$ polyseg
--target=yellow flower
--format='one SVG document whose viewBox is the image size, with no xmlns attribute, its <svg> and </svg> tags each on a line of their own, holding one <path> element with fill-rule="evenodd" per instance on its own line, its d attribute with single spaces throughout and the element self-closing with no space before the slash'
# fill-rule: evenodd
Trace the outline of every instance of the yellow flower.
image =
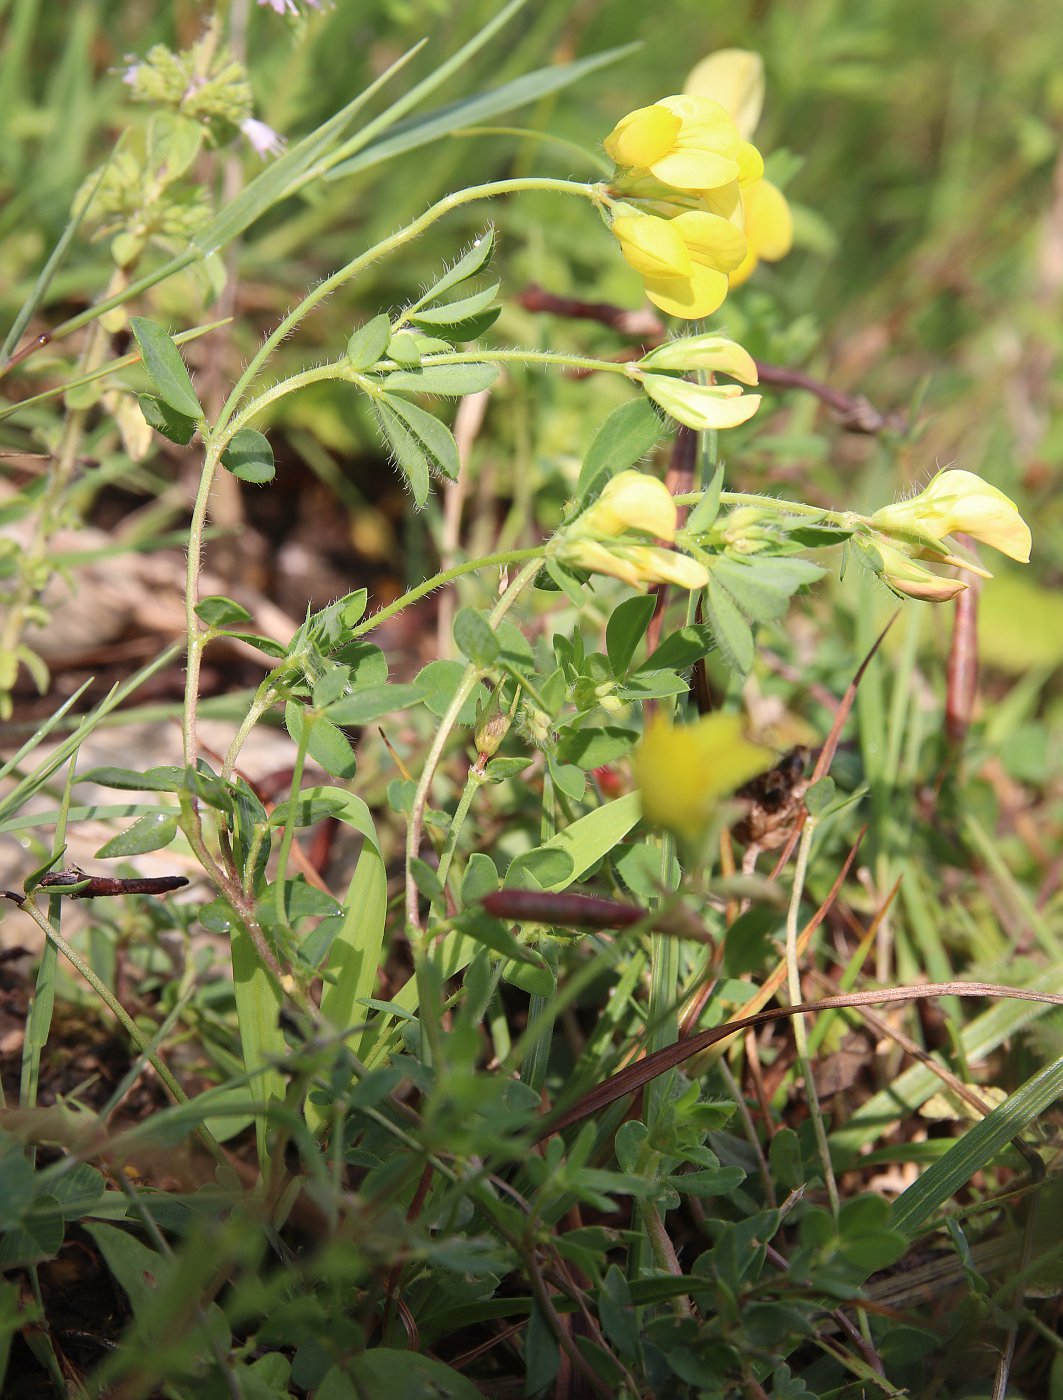
<svg viewBox="0 0 1063 1400">
<path fill-rule="evenodd" d="M 582 530 L 599 537 L 616 537 L 628 531 L 639 531 L 670 543 L 674 540 L 677 520 L 677 508 L 673 497 L 662 481 L 633 469 L 620 472 L 612 477 L 594 502 L 579 518 L 578 523 Z"/>
<path fill-rule="evenodd" d="M 554 555 L 564 564 L 577 569 L 617 578 L 641 591 L 653 584 L 672 584 L 690 590 L 706 587 L 708 574 L 704 566 L 690 557 L 662 547 L 618 543 L 608 544 L 585 537 L 575 536 L 562 539 Z"/>
<path fill-rule="evenodd" d="M 759 179 L 741 191 L 747 249 L 745 259 L 729 274 L 729 285 L 733 288 L 747 280 L 761 260 L 772 262 L 780 260 L 791 251 L 793 243 L 793 219 L 790 207 L 783 193 L 767 179 Z"/>
<path fill-rule="evenodd" d="M 644 820 L 694 840 L 705 832 L 716 814 L 719 799 L 771 765 L 773 758 L 772 752 L 744 738 L 744 722 L 739 715 L 714 714 L 688 726 L 676 727 L 659 715 L 649 725 L 634 757 L 635 778 L 641 791 Z"/>
<path fill-rule="evenodd" d="M 685 90 L 688 94 L 715 101 L 730 113 L 742 138 L 748 143 L 760 118 L 764 92 L 763 62 L 758 54 L 740 49 L 725 49 L 713 53 L 696 65 L 687 78 Z M 786 198 L 774 184 L 762 177 L 763 166 L 756 175 L 748 173 L 742 181 L 741 198 L 743 221 L 748 247 L 742 263 L 730 273 L 730 287 L 738 286 L 747 279 L 761 260 L 778 261 L 791 250 L 793 241 L 793 217 Z"/>
<path fill-rule="evenodd" d="M 672 542 L 676 534 L 677 510 L 674 499 L 662 481 L 633 470 L 625 470 L 611 478 L 595 502 L 558 535 L 553 551 L 556 558 L 570 567 L 615 577 L 641 590 L 654 583 L 671 583 L 690 590 L 706 586 L 708 577 L 705 567 L 692 558 L 663 547 L 626 541 L 625 536 L 641 534 Z"/>
<path fill-rule="evenodd" d="M 940 602 L 949 601 L 968 586 L 964 581 L 939 575 L 921 565 L 902 549 L 880 537 L 873 540 L 865 536 L 854 536 L 853 542 L 860 550 L 868 564 L 894 592 L 923 601 Z"/>
<path fill-rule="evenodd" d="M 752 160 L 742 149 L 743 144 L 734 120 L 720 103 L 701 96 L 683 94 L 665 98 L 651 106 L 635 110 L 622 118 L 604 142 L 604 149 L 622 171 L 648 172 L 660 183 L 681 190 L 714 189 L 738 180 L 743 163 Z"/>
<path fill-rule="evenodd" d="M 745 394 L 737 384 L 703 385 L 665 375 L 647 374 L 642 377 L 642 384 L 647 395 L 677 421 L 698 431 L 720 430 L 735 427 L 749 420 L 756 412 L 761 402 L 761 395 Z"/>
<path fill-rule="evenodd" d="M 939 473 L 921 494 L 881 509 L 870 516 L 870 523 L 876 529 L 916 544 L 941 541 L 950 534 L 963 533 L 1020 562 L 1029 562 L 1032 541 L 1030 530 L 1014 503 L 1003 493 L 973 473 L 957 469 L 948 469 Z"/>
<path fill-rule="evenodd" d="M 722 304 L 728 289 L 728 273 L 740 265 L 747 251 L 744 235 L 726 218 L 702 211 L 687 211 L 669 220 L 641 213 L 617 215 L 610 228 L 619 241 L 624 259 L 643 277 L 648 299 L 665 312 L 687 319 L 697 319 L 711 314 Z"/>
</svg>

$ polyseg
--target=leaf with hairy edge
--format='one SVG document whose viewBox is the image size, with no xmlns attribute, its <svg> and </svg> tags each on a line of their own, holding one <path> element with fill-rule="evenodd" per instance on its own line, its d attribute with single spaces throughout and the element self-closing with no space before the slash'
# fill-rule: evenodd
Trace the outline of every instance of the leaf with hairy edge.
<svg viewBox="0 0 1063 1400">
<path fill-rule="evenodd" d="M 161 400 L 177 413 L 197 421 L 203 419 L 204 413 L 194 389 L 191 378 L 178 349 L 169 335 L 159 326 L 147 318 L 134 316 L 130 320 L 130 326 L 139 346 L 145 369 Z"/>
<path fill-rule="evenodd" d="M 481 362 L 450 364 L 429 364 L 417 369 L 395 371 L 384 378 L 383 385 L 387 393 L 416 393 L 433 394 L 445 397 L 460 397 L 487 389 L 497 381 L 499 373 L 497 366 Z"/>
<path fill-rule="evenodd" d="M 593 438 L 582 465 L 575 494 L 577 503 L 582 503 L 602 489 L 610 477 L 634 465 L 654 447 L 664 431 L 662 421 L 647 400 L 641 397 L 618 407 L 610 413 Z"/>
<path fill-rule="evenodd" d="M 401 418 L 384 402 L 376 400 L 373 406 L 382 434 L 394 457 L 397 464 L 407 480 L 417 506 L 422 508 L 427 500 L 430 488 L 430 463 L 414 434 L 408 430 Z"/>
<path fill-rule="evenodd" d="M 456 480 L 460 471 L 460 460 L 456 442 L 449 428 L 427 411 L 403 399 L 389 394 L 385 396 L 388 408 L 401 419 L 418 441 L 430 463 L 451 480 Z"/>
</svg>

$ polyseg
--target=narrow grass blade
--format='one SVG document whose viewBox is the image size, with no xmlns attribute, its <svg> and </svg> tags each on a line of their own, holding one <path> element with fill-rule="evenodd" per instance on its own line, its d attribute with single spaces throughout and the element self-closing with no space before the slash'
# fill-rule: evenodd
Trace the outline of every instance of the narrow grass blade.
<svg viewBox="0 0 1063 1400">
<path fill-rule="evenodd" d="M 1063 1056 L 1040 1071 L 976 1125 L 892 1204 L 890 1227 L 912 1235 L 949 1199 L 983 1168 L 1038 1115 L 1052 1105 L 1063 1093 L 1063 1061 Z"/>
</svg>

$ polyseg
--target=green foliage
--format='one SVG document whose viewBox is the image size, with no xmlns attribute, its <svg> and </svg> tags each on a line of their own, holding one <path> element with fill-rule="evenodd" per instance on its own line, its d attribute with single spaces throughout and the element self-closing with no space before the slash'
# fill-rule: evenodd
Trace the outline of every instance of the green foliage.
<svg viewBox="0 0 1063 1400">
<path fill-rule="evenodd" d="M 387 0 L 282 17 L 253 5 L 245 37 L 216 20 L 182 50 L 166 16 L 92 0 L 69 12 L 15 0 L 0 68 L 0 232 L 6 252 L 3 447 L 14 473 L 0 508 L 0 694 L 17 721 L 0 768 L 0 833 L 18 836 L 4 916 L 45 943 L 34 983 L 4 958 L 0 1183 L 0 1389 L 134 1395 L 429 1395 L 802 1396 L 1060 1389 L 1050 1342 L 1061 1265 L 1049 1139 L 1035 1131 L 1060 1094 L 1058 1012 L 1033 999 L 978 1004 L 955 977 L 1056 993 L 1062 950 L 1050 853 L 1060 769 L 1050 567 L 1060 531 L 1052 405 L 1051 171 L 1060 104 L 1049 8 L 918 6 L 911 0 L 733 7 L 712 40 L 764 51 L 769 98 L 756 141 L 794 206 L 796 252 L 731 293 L 715 325 L 761 360 L 761 409 L 751 425 L 681 437 L 642 389 L 637 365 L 655 366 L 654 397 L 688 420 L 718 402 L 689 352 L 636 312 L 643 289 L 595 217 L 614 214 L 601 143 L 619 117 L 678 89 L 705 42 L 703 4 L 676 0 L 664 25 L 632 0 L 587 5 Z M 763 814 L 807 815 L 797 862 L 769 878 L 779 831 L 752 842 L 748 791 L 687 845 L 647 826 L 634 776 L 645 721 L 747 706 L 771 744 L 819 749 L 894 600 L 842 562 L 848 541 L 873 556 L 867 513 L 919 483 L 938 457 L 1020 492 L 1036 527 L 1034 577 L 987 580 L 981 598 L 981 703 L 959 714 L 952 612 L 913 602 L 864 673 L 831 775 L 768 791 Z M 189 573 L 185 639 L 130 676 L 125 632 L 88 653 L 112 692 L 65 691 L 60 595 L 159 547 Z M 331 574 L 283 633 L 211 525 L 263 539 L 269 560 L 291 537 L 366 585 L 341 596 Z M 897 1015 L 838 1007 L 796 1033 L 775 1022 L 788 974 L 810 994 L 940 980 L 952 995 L 903 1023 L 922 1056 L 883 1046 Z M 687 515 L 605 519 L 582 564 L 558 550 L 630 468 L 669 482 Z M 292 136 L 285 154 L 241 168 L 237 132 L 257 110 Z M 930 1118 L 943 1073 L 987 1098 L 977 1123 Z M 159 727 L 145 760 L 125 706 L 159 675 L 170 688 L 138 717 Z M 695 1035 L 766 1008 L 764 1026 L 693 1048 Z M 127 891 L 90 901 L 71 852 Z M 932 1233 L 936 1294 L 910 1291 Z M 137 880 L 140 868 L 191 874 L 176 893 Z M 679 558 L 703 567 L 702 586 L 652 572 Z M 834 881 L 866 825 L 855 874 Z M 179 710 L 183 753 L 162 745 Z M 711 780 L 677 768 L 675 789 Z"/>
</svg>

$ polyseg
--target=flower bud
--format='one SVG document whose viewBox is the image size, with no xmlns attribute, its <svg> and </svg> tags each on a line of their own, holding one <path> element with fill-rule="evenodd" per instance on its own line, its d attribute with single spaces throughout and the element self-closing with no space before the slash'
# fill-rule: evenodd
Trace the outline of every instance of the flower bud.
<svg viewBox="0 0 1063 1400">
<path fill-rule="evenodd" d="M 474 743 L 481 760 L 489 759 L 495 755 L 511 726 L 520 694 L 520 687 L 516 690 L 508 712 L 501 709 L 500 698 L 502 682 L 497 682 L 485 704 L 481 699 L 477 702 L 474 732 Z"/>
<path fill-rule="evenodd" d="M 702 385 L 660 374 L 648 374 L 640 377 L 646 394 L 677 421 L 695 430 L 708 431 L 735 427 L 745 422 L 755 414 L 761 402 L 761 395 L 744 394 L 737 384 Z"/>
<path fill-rule="evenodd" d="M 648 353 L 639 361 L 639 368 L 688 372 L 700 369 L 728 375 L 748 385 L 756 385 L 759 381 L 756 363 L 746 350 L 735 342 L 718 335 L 682 336 L 665 342 Z"/>
</svg>

